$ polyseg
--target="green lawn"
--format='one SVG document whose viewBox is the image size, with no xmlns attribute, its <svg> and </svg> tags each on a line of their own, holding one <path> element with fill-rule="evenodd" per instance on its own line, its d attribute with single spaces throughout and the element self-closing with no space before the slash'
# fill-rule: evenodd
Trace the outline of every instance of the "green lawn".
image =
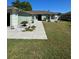
<svg viewBox="0 0 79 59">
<path fill-rule="evenodd" d="M 10 40 L 8 39 L 7 43 L 8 49 L 7 47 L 8 59 L 71 59 L 71 35 L 70 30 L 71 32 L 70 27 L 70 22 L 62 22 L 54 23 L 50 22 L 52 23 L 48 22 L 43 22 L 46 32 L 48 39 L 49 40 Z"/>
</svg>

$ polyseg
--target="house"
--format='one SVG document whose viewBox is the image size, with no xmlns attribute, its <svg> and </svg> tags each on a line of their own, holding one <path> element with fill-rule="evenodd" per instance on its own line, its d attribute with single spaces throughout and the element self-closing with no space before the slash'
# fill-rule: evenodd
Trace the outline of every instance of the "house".
<svg viewBox="0 0 79 59">
<path fill-rule="evenodd" d="M 57 13 L 55 13 L 47 11 L 23 11 L 15 7 L 11 7 L 11 6 L 7 8 L 7 26 L 12 26 L 16 27 L 23 21 L 35 21 L 33 22 L 38 21 L 44 21 L 45 20 L 53 22 L 58 20 L 59 16 L 58 17 Z"/>
</svg>

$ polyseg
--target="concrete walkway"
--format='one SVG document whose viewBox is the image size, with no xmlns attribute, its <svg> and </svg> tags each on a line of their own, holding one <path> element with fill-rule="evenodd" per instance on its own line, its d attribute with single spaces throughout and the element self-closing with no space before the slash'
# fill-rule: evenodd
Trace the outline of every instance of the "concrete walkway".
<svg viewBox="0 0 79 59">
<path fill-rule="evenodd" d="M 20 29 L 15 29 L 11 30 L 10 28 L 6 28 L 8 29 L 7 32 L 8 34 L 7 35 L 8 39 L 47 39 L 46 33 L 45 32 L 44 27 L 42 23 L 42 21 L 38 21 L 34 23 L 36 25 L 36 29 L 33 31 L 32 32 L 28 31 L 24 32 L 18 30 Z"/>
</svg>

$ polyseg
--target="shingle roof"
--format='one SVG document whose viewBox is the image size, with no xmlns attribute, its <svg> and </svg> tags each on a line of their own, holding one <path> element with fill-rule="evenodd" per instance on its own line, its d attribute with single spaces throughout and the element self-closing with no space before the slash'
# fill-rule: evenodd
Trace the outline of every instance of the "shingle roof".
<svg viewBox="0 0 79 59">
<path fill-rule="evenodd" d="M 10 6 L 7 7 L 7 12 L 10 13 L 12 13 L 12 10 L 18 10 L 18 8 Z"/>
<path fill-rule="evenodd" d="M 53 14 L 47 11 L 25 11 L 26 13 L 33 14 Z"/>
<path fill-rule="evenodd" d="M 23 13 L 34 14 L 58 14 L 53 12 L 47 11 L 23 11 L 15 7 L 9 6 L 7 7 L 8 11 L 14 9 L 18 9 L 19 14 L 20 12 Z"/>
<path fill-rule="evenodd" d="M 18 9 L 18 8 L 10 6 L 8 6 L 7 9 Z"/>
</svg>

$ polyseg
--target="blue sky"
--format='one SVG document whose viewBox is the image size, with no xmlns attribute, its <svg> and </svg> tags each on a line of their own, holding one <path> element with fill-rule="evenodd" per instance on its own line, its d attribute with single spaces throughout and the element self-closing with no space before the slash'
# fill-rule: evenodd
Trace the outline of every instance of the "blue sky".
<svg viewBox="0 0 79 59">
<path fill-rule="evenodd" d="M 49 11 L 47 10 L 54 12 L 67 12 L 71 10 L 71 0 L 19 0 L 22 1 L 29 1 L 31 3 L 33 11 L 34 10 L 44 10 Z M 14 0 L 7 0 L 8 7 L 9 6 L 11 6 L 13 1 L 16 1 Z"/>
</svg>

